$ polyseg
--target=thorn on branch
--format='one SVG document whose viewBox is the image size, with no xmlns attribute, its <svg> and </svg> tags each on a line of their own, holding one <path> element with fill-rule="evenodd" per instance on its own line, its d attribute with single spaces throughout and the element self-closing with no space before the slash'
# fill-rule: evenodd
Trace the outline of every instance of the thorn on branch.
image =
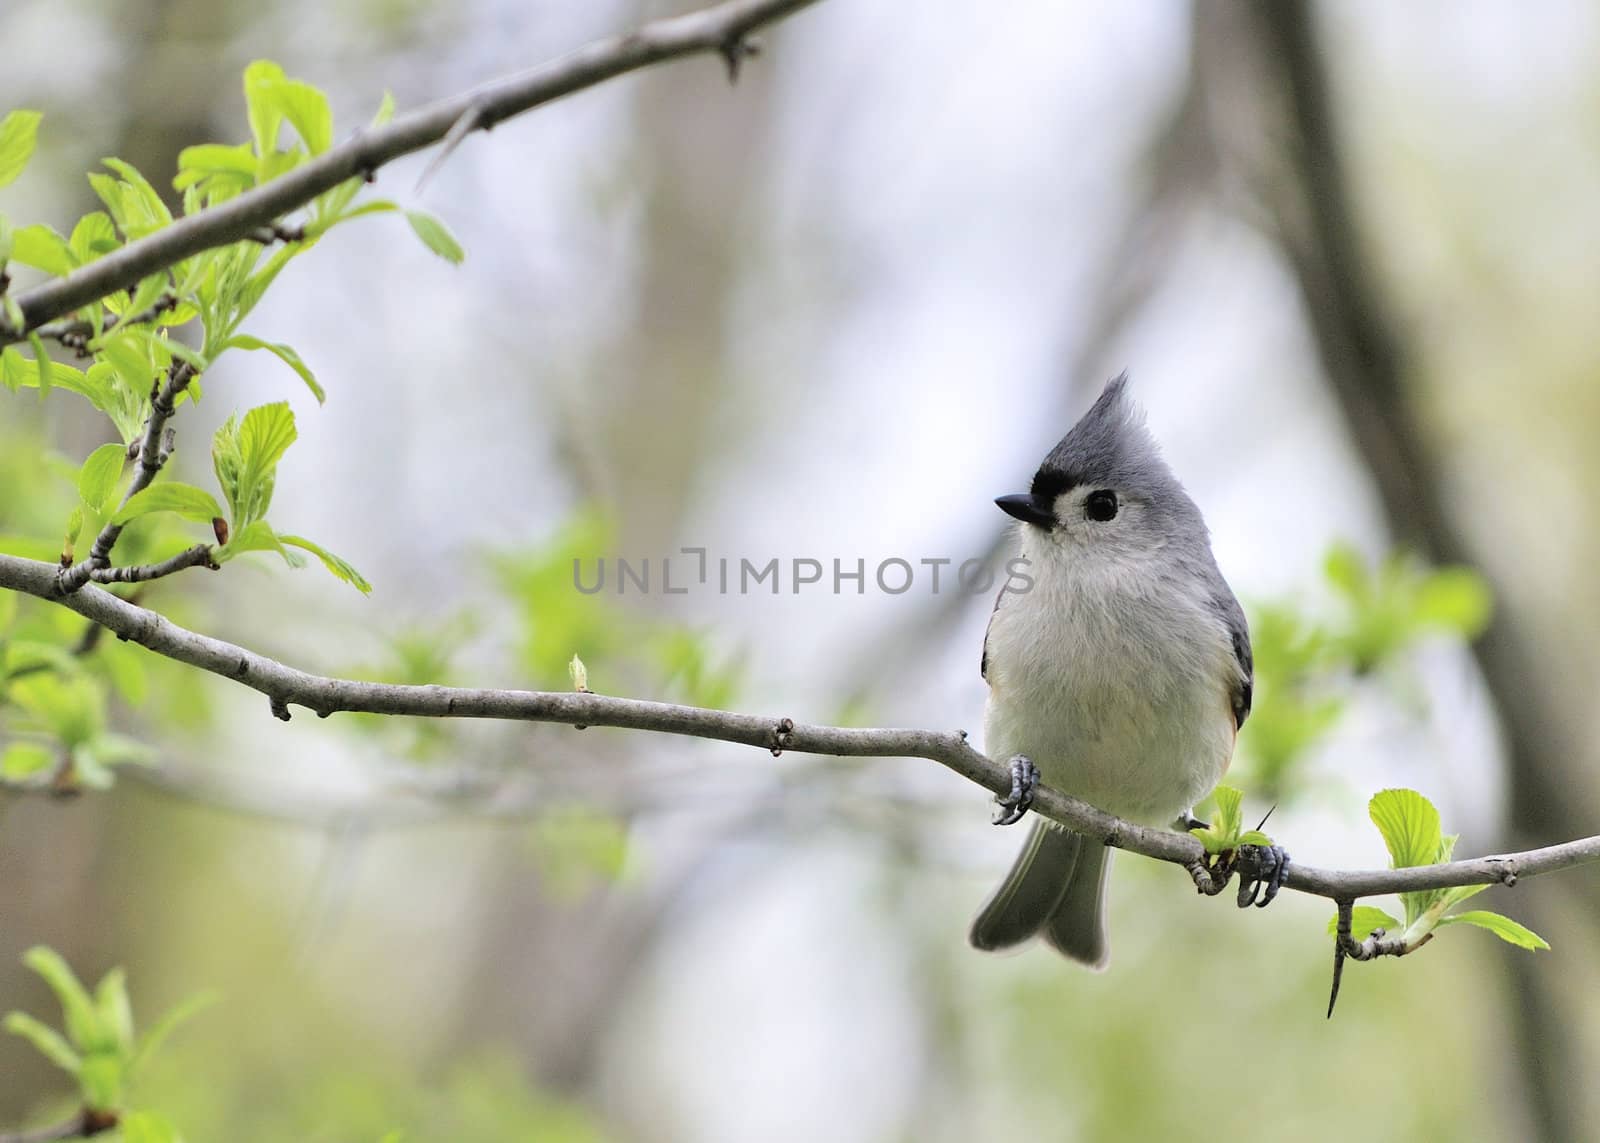
<svg viewBox="0 0 1600 1143">
<path fill-rule="evenodd" d="M 769 748 L 773 757 L 779 757 L 786 748 L 790 745 L 792 733 L 796 727 L 792 718 L 784 717 L 777 722 L 772 733 L 772 740 Z"/>
<path fill-rule="evenodd" d="M 425 186 L 452 155 L 467 135 L 480 126 L 488 128 L 485 108 L 480 103 L 473 103 L 455 120 L 444 138 L 440 149 L 424 170 L 417 182 L 414 193 L 420 194 Z"/>
<path fill-rule="evenodd" d="M 1351 938 L 1354 898 L 1341 898 L 1336 901 L 1337 921 L 1332 982 L 1326 1018 L 1331 1020 L 1340 990 L 1343 968 L 1347 953 L 1347 946 L 1352 943 Z"/>
<path fill-rule="evenodd" d="M 737 32 L 722 43 L 718 50 L 726 65 L 730 85 L 736 85 L 739 77 L 744 60 L 759 57 L 762 51 L 760 41 L 742 32 Z"/>
</svg>

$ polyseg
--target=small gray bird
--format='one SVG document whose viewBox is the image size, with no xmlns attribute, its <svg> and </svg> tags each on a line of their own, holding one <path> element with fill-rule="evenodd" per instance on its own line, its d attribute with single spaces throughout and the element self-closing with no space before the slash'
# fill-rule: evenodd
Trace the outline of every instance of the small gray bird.
<svg viewBox="0 0 1600 1143">
<path fill-rule="evenodd" d="M 989 756 L 1010 760 L 1018 782 L 1002 825 L 1022 817 L 1035 779 L 1123 818 L 1147 824 L 1188 823 L 1195 803 L 1214 787 L 1229 765 L 1239 730 L 1251 709 L 1253 672 L 1249 634 L 1242 610 L 1216 565 L 1202 515 L 1163 460 L 1138 408 L 1129 400 L 1126 373 L 1110 381 L 1091 408 L 1042 462 L 1027 493 L 999 497 L 996 504 L 1018 520 L 1031 588 L 1001 590 L 986 633 L 980 672 L 990 687 L 984 723 Z M 1107 847 L 1042 820 L 1036 823 L 1009 874 L 973 922 L 969 940 L 977 949 L 1004 950 L 1040 934 L 1064 955 L 1099 970 L 1109 961 L 1104 904 Z"/>
</svg>

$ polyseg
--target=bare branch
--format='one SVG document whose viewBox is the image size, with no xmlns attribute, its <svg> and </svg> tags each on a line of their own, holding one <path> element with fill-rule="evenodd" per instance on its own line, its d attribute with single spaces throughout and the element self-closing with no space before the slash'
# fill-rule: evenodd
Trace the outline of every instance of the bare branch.
<svg viewBox="0 0 1600 1143">
<path fill-rule="evenodd" d="M 388 684 L 332 678 L 302 671 L 225 641 L 185 629 L 162 616 L 91 586 L 65 597 L 56 589 L 57 569 L 48 563 L 0 554 L 0 586 L 57 603 L 162 656 L 238 682 L 265 695 L 274 716 L 287 719 L 294 704 L 324 717 L 340 711 L 423 717 L 497 719 L 644 730 L 731 742 L 768 750 L 848 757 L 918 757 L 935 761 L 998 795 L 1010 791 L 1011 769 L 971 748 L 963 731 L 844 728 L 801 724 L 781 716 L 762 716 L 577 692 L 550 692 Z M 1512 885 L 1519 879 L 1600 860 L 1600 835 L 1531 851 L 1395 870 L 1332 872 L 1297 863 L 1288 868 L 1283 887 L 1340 901 L 1381 894 L 1480 884 Z M 1053 821 L 1110 845 L 1192 870 L 1207 863 L 1202 846 L 1193 837 L 1126 821 L 1052 789 L 1040 787 L 1032 808 Z"/>
<path fill-rule="evenodd" d="M 689 55 L 715 53 L 725 59 L 746 57 L 748 33 L 816 2 L 812 0 L 730 0 L 700 11 L 649 23 L 630 35 L 596 41 L 564 57 L 404 115 L 381 128 L 365 131 L 267 184 L 170 225 L 72 272 L 15 296 L 24 318 L 22 329 L 11 329 L 0 317 L 0 346 L 24 339 L 28 332 L 119 290 L 133 288 L 147 276 L 208 249 L 258 237 L 280 217 L 351 178 L 370 178 L 383 164 L 441 141 L 468 115 L 475 130 L 485 130 L 513 116 L 628 72 Z"/>
</svg>

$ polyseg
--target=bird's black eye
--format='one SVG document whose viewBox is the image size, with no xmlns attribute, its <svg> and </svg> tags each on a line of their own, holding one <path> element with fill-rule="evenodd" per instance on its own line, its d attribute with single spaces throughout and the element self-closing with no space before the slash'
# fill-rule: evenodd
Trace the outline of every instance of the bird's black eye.
<svg viewBox="0 0 1600 1143">
<path fill-rule="evenodd" d="M 1085 513 L 1088 519 L 1098 522 L 1106 522 L 1116 517 L 1119 509 L 1119 503 L 1115 491 L 1102 489 L 1090 493 L 1085 500 Z"/>
</svg>

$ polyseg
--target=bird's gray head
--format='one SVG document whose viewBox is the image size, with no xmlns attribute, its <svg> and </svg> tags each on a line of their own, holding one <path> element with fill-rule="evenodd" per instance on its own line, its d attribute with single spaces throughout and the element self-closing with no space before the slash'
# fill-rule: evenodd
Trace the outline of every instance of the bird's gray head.
<svg viewBox="0 0 1600 1143">
<path fill-rule="evenodd" d="M 1126 372 L 1109 381 L 1095 403 L 1040 464 L 1029 492 L 998 497 L 997 506 L 1025 524 L 1025 547 L 1041 554 L 1058 549 L 1078 559 L 1126 560 L 1152 556 L 1172 546 L 1208 545 L 1207 533 L 1199 511 L 1165 463 L 1139 409 L 1127 395 Z"/>
</svg>

